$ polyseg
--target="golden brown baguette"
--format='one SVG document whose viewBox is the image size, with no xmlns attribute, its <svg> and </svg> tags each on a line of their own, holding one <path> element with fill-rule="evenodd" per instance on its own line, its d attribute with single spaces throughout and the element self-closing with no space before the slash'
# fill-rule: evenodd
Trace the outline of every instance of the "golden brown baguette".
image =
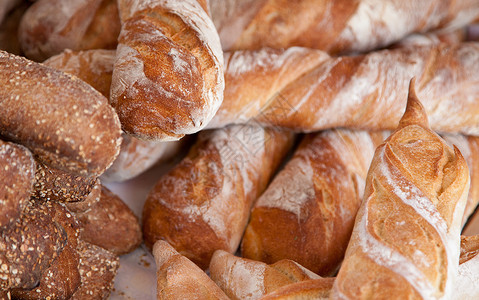
<svg viewBox="0 0 479 300">
<path fill-rule="evenodd" d="M 44 163 L 56 168 L 81 175 L 99 175 L 110 165 L 118 154 L 121 141 L 121 133 L 119 120 L 114 111 L 108 103 L 107 99 L 84 82 L 77 78 L 37 63 L 32 62 L 20 57 L 0 52 L 0 83 L 2 87 L 0 91 L 0 109 L 3 113 L 0 117 L 0 135 L 8 139 L 28 147 L 37 158 Z"/>
<path fill-rule="evenodd" d="M 212 17 L 220 36 L 224 50 L 235 50 L 258 49 L 264 47 L 283 48 L 298 46 L 320 49 L 333 54 L 364 51 L 380 48 L 399 40 L 413 32 L 423 32 L 446 27 L 459 28 L 479 18 L 479 4 L 475 0 L 445 1 L 430 0 L 417 2 L 392 0 L 375 1 L 367 0 L 353 0 L 319 1 L 315 0 L 297 1 L 273 0 L 210 0 Z"/>
<path fill-rule="evenodd" d="M 243 237 L 241 249 L 244 257 L 269 263 L 273 263 L 282 259 L 292 259 L 321 276 L 330 276 L 335 274 L 342 260 L 350 237 L 357 211 L 363 197 L 365 178 L 375 150 L 390 133 L 380 132 L 353 131 L 344 129 L 335 129 L 306 136 L 292 158 L 276 176 L 266 190 L 256 202 L 252 210 L 250 220 Z M 478 193 L 479 137 L 448 134 L 442 136 L 450 146 L 456 145 L 463 155 L 469 167 L 471 180 L 469 194 L 463 221 L 466 221 L 477 205 L 479 200 Z"/>
<path fill-rule="evenodd" d="M 102 174 L 102 180 L 107 182 L 128 180 L 140 174 L 158 162 L 167 160 L 177 153 L 183 142 L 163 142 L 147 141 L 141 140 L 126 134 L 122 134 L 123 138 L 119 155 L 105 173 Z M 73 51 L 67 50 L 46 60 L 44 64 L 54 68 L 76 76 L 85 81 L 108 98 L 110 97 L 111 78 L 113 70 L 113 66 L 116 52 L 113 50 L 97 50 L 77 51 Z"/>
<path fill-rule="evenodd" d="M 202 268 L 206 269 L 215 250 L 221 249 L 231 253 L 236 251 L 247 223 L 252 204 L 266 187 L 273 173 L 292 144 L 293 135 L 289 132 L 252 126 L 231 126 L 224 129 L 201 133 L 196 143 L 185 158 L 169 172 L 161 177 L 148 196 L 143 211 L 143 232 L 146 245 L 150 247 L 158 240 L 166 240 L 180 253 L 190 259 Z"/>
<path fill-rule="evenodd" d="M 117 4 L 115 0 L 38 0 L 26 12 L 23 17 L 19 29 L 19 37 L 22 48 L 27 57 L 36 61 L 42 61 L 66 49 L 78 50 L 95 49 L 112 49 L 116 47 L 118 35 L 120 31 L 120 24 Z"/>
<path fill-rule="evenodd" d="M 257 299 L 284 286 L 297 282 L 314 279 L 319 279 L 320 277 L 302 266 L 291 260 L 282 260 L 270 265 L 260 262 L 242 258 L 221 250 L 217 250 L 212 257 L 210 264 L 210 277 L 225 293 L 229 298 L 234 300 L 249 299 Z"/>
<path fill-rule="evenodd" d="M 217 285 L 197 266 L 185 257 L 180 254 L 170 245 L 166 241 L 159 240 L 154 244 L 153 251 L 157 267 L 157 300 L 176 299 L 229 299 Z"/>
<path fill-rule="evenodd" d="M 353 131 L 341 129 L 336 129 L 306 136 L 291 159 L 277 175 L 255 204 L 241 246 L 242 253 L 244 257 L 269 263 L 273 263 L 282 259 L 292 259 L 312 271 L 322 276 L 332 276 L 337 272 L 350 238 L 356 215 L 363 195 L 365 178 L 376 147 L 387 137 L 387 133 L 379 132 Z"/>
<path fill-rule="evenodd" d="M 266 126 L 279 126 L 307 132 L 337 127 L 393 130 L 400 118 L 406 104 L 407 88 L 410 78 L 417 76 L 417 92 L 423 103 L 429 116 L 431 126 L 434 130 L 442 132 L 461 132 L 465 134 L 479 135 L 479 117 L 477 101 L 479 74 L 471 65 L 479 64 L 479 43 L 463 43 L 459 45 L 431 45 L 420 47 L 403 47 L 399 49 L 378 51 L 364 55 L 329 58 L 317 49 L 315 56 L 319 58 L 305 71 L 300 65 L 298 70 L 289 63 L 293 58 L 299 60 L 304 56 L 303 51 L 293 49 L 279 50 L 264 49 L 257 51 L 241 51 L 225 55 L 225 74 L 226 86 L 223 104 L 209 126 L 211 128 L 221 127 L 231 123 L 242 123 L 252 120 Z M 288 78 L 287 82 L 276 85 L 277 81 L 283 79 L 286 72 L 294 72 L 298 76 Z M 308 50 L 308 57 L 313 56 L 312 50 Z M 262 70 L 269 70 L 267 78 Z"/>
<path fill-rule="evenodd" d="M 330 299 L 330 292 L 332 288 L 335 278 L 330 277 L 328 278 L 322 278 L 302 281 L 284 286 L 260 298 L 262 300 L 325 300 Z"/>
<path fill-rule="evenodd" d="M 35 162 L 30 151 L 22 146 L 0 140 L 0 226 L 0 232 L 6 229 L 18 219 L 25 206 L 30 198 L 35 180 Z"/>
<path fill-rule="evenodd" d="M 391 297 L 414 299 L 426 298 L 431 299 L 447 298 L 451 296 L 458 270 L 459 258 L 461 221 L 467 199 L 469 184 L 469 173 L 464 159 L 457 148 L 452 149 L 436 134 L 430 129 L 425 111 L 414 92 L 414 82 L 411 82 L 407 108 L 397 128 L 387 140 L 377 148 L 368 173 L 363 201 L 358 213 L 350 242 L 331 294 L 332 299 L 379 299 Z"/>
<path fill-rule="evenodd" d="M 99 246 L 117 255 L 122 255 L 131 252 L 139 246 L 142 240 L 141 233 L 141 229 L 137 218 L 127 205 L 116 195 L 102 185 L 99 200 L 95 202 L 85 210 L 72 212 L 77 219 L 80 225 L 80 239 L 91 244 Z"/>
<path fill-rule="evenodd" d="M 154 0 L 150 1 L 130 0 L 120 0 L 119 6 L 122 23 L 122 28 L 117 49 L 111 88 L 111 102 L 120 117 L 124 131 L 144 139 L 153 140 L 176 140 L 187 134 L 195 133 L 206 126 L 218 109 L 223 99 L 224 80 L 223 67 L 223 54 L 217 33 L 210 18 L 199 2 L 192 0 L 179 1 L 171 0 Z"/>
</svg>

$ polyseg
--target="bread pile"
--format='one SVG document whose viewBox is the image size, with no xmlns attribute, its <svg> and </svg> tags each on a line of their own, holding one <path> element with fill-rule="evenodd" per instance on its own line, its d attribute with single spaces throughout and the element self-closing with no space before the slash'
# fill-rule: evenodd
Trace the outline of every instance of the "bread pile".
<svg viewBox="0 0 479 300">
<path fill-rule="evenodd" d="M 356 0 L 319 1 L 243 0 L 9 0 L 0 2 L 0 164 L 0 296 L 7 299 L 108 299 L 118 267 L 118 256 L 134 251 L 143 241 L 157 260 L 157 299 L 474 299 L 479 297 L 479 237 L 461 237 L 462 228 L 479 204 L 479 44 L 473 41 L 471 24 L 479 21 L 479 2 L 475 0 L 438 1 Z M 159 163 L 179 158 L 179 153 L 191 146 L 188 152 L 170 171 L 160 177 L 145 201 L 141 222 L 121 199 L 102 185 L 101 181 L 126 181 Z"/>
</svg>

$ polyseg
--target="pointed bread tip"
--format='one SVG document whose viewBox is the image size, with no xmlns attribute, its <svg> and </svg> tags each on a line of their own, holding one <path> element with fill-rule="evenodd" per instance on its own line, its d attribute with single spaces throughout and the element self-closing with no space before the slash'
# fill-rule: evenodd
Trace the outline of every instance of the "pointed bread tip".
<svg viewBox="0 0 479 300">
<path fill-rule="evenodd" d="M 426 128 L 429 128 L 428 118 L 424 108 L 418 98 L 416 94 L 415 87 L 415 83 L 416 79 L 412 78 L 410 82 L 409 88 L 409 92 L 408 97 L 406 110 L 398 125 L 398 129 L 411 125 L 419 125 Z"/>
<path fill-rule="evenodd" d="M 156 265 L 157 265 L 157 269 L 161 268 L 163 264 L 165 264 L 170 258 L 179 254 L 169 243 L 163 240 L 159 240 L 157 241 L 156 241 L 153 247 L 152 253 L 155 259 Z"/>
</svg>

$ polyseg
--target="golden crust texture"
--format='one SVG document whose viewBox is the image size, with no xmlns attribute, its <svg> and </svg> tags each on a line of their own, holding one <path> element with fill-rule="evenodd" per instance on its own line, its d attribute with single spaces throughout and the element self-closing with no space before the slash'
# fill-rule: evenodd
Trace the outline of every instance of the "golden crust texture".
<svg viewBox="0 0 479 300">
<path fill-rule="evenodd" d="M 433 299 L 450 296 L 459 263 L 459 242 L 461 223 L 469 187 L 469 172 L 465 161 L 457 148 L 452 149 L 436 134 L 430 129 L 424 109 L 416 97 L 413 83 L 411 83 L 407 109 L 396 130 L 376 151 L 367 176 L 364 198 L 357 216 L 351 240 L 333 289 L 332 296 L 341 299 L 365 299 L 374 295 L 375 298 L 394 297 L 413 299 L 429 298 Z"/>
</svg>

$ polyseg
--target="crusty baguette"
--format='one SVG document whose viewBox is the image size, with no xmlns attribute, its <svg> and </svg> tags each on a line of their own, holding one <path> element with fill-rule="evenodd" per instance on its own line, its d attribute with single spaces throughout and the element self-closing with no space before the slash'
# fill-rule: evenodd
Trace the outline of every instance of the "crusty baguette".
<svg viewBox="0 0 479 300">
<path fill-rule="evenodd" d="M 0 226 L 0 233 L 18 219 L 29 199 L 33 189 L 33 185 L 35 181 L 35 162 L 30 151 L 24 147 L 13 143 L 5 142 L 0 140 Z"/>
<path fill-rule="evenodd" d="M 119 155 L 105 173 L 102 174 L 102 180 L 106 182 L 128 180 L 140 174 L 158 162 L 170 159 L 179 149 L 183 144 L 183 142 L 158 142 L 141 140 L 126 134 L 122 134 L 123 138 Z M 111 78 L 113 70 L 113 66 L 116 52 L 112 50 L 97 50 L 77 51 L 73 51 L 67 50 L 46 60 L 44 64 L 54 68 L 76 76 L 85 81 L 108 98 L 110 97 Z"/>
<path fill-rule="evenodd" d="M 332 291 L 331 298 L 336 299 L 380 299 L 393 297 L 404 299 L 437 299 L 442 298 L 446 299 L 452 295 L 459 264 L 460 234 L 462 216 L 467 199 L 469 184 L 469 172 L 465 161 L 457 148 L 452 149 L 437 135 L 430 129 L 425 111 L 414 92 L 414 82 L 411 82 L 407 108 L 397 128 L 387 140 L 377 148 L 367 176 L 364 197 L 357 216 L 351 239 Z"/>
<path fill-rule="evenodd" d="M 159 240 L 154 244 L 153 251 L 157 267 L 157 299 L 160 300 L 172 299 L 170 300 L 183 299 L 229 299 L 217 285 L 197 266 L 185 257 L 180 254 L 170 245 L 166 241 Z"/>
<path fill-rule="evenodd" d="M 0 52 L 0 109 L 2 113 L 0 117 L 0 135 L 6 138 L 28 147 L 37 158 L 44 163 L 59 169 L 83 175 L 99 175 L 110 165 L 118 154 L 121 141 L 121 133 L 119 120 L 114 111 L 108 103 L 107 99 L 84 82 L 75 77 L 20 57 Z"/>
<path fill-rule="evenodd" d="M 399 40 L 413 32 L 423 32 L 446 27 L 459 28 L 479 18 L 479 3 L 473 0 L 447 1 L 426 0 L 421 2 L 398 0 L 353 0 L 319 1 L 315 0 L 297 1 L 275 0 L 211 0 L 210 5 L 213 19 L 220 35 L 223 50 L 250 50 L 264 47 L 283 48 L 298 46 L 320 49 L 333 54 L 364 51 L 380 48 Z"/>
<path fill-rule="evenodd" d="M 111 292 L 116 274 L 119 267 L 119 257 L 100 247 L 81 241 L 79 241 L 78 251 L 80 258 L 79 272 L 81 277 L 81 284 L 70 299 L 72 300 L 98 300 L 107 299 Z"/>
<path fill-rule="evenodd" d="M 118 8 L 115 0 L 38 0 L 26 12 L 23 17 L 19 29 L 19 37 L 22 48 L 27 57 L 36 61 L 42 61 L 66 49 L 79 50 L 108 48 L 112 49 L 116 47 L 120 26 Z"/>
<path fill-rule="evenodd" d="M 80 239 L 94 245 L 99 246 L 117 255 L 129 253 L 138 247 L 142 240 L 141 235 L 141 229 L 137 218 L 127 205 L 116 195 L 102 185 L 99 201 L 95 202 L 85 211 L 73 213 L 78 220 L 80 227 Z"/>
<path fill-rule="evenodd" d="M 310 270 L 322 276 L 330 276 L 336 273 L 343 258 L 352 230 L 357 211 L 363 195 L 365 178 L 376 147 L 387 137 L 386 133 L 379 132 L 353 131 L 337 129 L 308 136 L 304 139 L 292 158 L 278 174 L 254 205 L 248 226 L 243 237 L 241 248 L 244 257 L 269 263 L 273 263 L 282 259 L 294 260 Z"/>
<path fill-rule="evenodd" d="M 270 265 L 260 262 L 242 258 L 221 250 L 217 250 L 212 257 L 210 264 L 210 277 L 225 293 L 231 300 L 253 299 L 257 299 L 280 288 L 289 284 L 306 280 L 319 279 L 319 276 L 293 261 L 289 260 L 282 260 Z"/>
<path fill-rule="evenodd" d="M 302 281 L 284 286 L 260 298 L 262 300 L 325 300 L 330 299 L 330 292 L 332 288 L 335 278 L 329 277 L 327 278 L 322 278 Z"/>
<path fill-rule="evenodd" d="M 293 135 L 289 132 L 252 126 L 231 126 L 224 129 L 200 133 L 196 143 L 185 158 L 168 173 L 161 177 L 148 196 L 143 209 L 143 232 L 146 245 L 150 247 L 159 239 L 167 240 L 176 250 L 190 259 L 202 268 L 206 269 L 215 250 L 221 249 L 234 254 L 239 244 L 253 203 L 266 187 L 273 173 L 292 144 Z"/>
<path fill-rule="evenodd" d="M 266 126 L 279 126 L 306 132 L 338 127 L 393 130 L 400 118 L 406 104 L 408 82 L 412 77 L 417 76 L 417 90 L 429 116 L 431 127 L 438 132 L 460 132 L 472 135 L 479 135 L 479 115 L 477 103 L 479 72 L 469 66 L 479 64 L 479 43 L 465 43 L 458 45 L 433 44 L 420 47 L 403 47 L 399 49 L 377 51 L 364 55 L 329 58 L 322 52 L 316 49 L 318 58 L 304 74 L 301 64 L 298 71 L 289 63 L 293 58 L 299 60 L 304 56 L 303 51 L 288 49 L 278 54 L 278 50 L 265 49 L 257 51 L 241 51 L 225 55 L 225 74 L 226 86 L 223 104 L 209 126 L 211 128 L 221 127 L 231 123 L 242 123 L 252 120 Z M 299 75 L 279 85 L 275 85 L 288 71 Z M 308 57 L 314 56 L 309 49 Z M 263 70 L 269 70 L 267 77 Z"/>
<path fill-rule="evenodd" d="M 365 178 L 375 150 L 390 133 L 378 132 L 354 131 L 343 129 L 336 129 L 306 136 L 292 158 L 277 175 L 253 207 L 248 226 L 243 237 L 241 249 L 244 257 L 269 263 L 284 259 L 292 259 L 321 276 L 331 276 L 336 272 L 342 260 L 350 237 L 357 211 L 363 197 Z M 467 204 L 463 219 L 463 224 L 475 209 L 479 201 L 478 191 L 479 143 L 479 137 L 448 134 L 442 136 L 450 146 L 456 145 L 463 155 L 469 167 L 471 182 Z"/>
<path fill-rule="evenodd" d="M 117 49 L 111 89 L 111 102 L 120 117 L 124 131 L 147 140 L 176 140 L 187 134 L 195 133 L 206 126 L 218 109 L 223 99 L 224 80 L 223 67 L 223 54 L 217 33 L 209 16 L 196 0 L 177 1 L 173 0 L 153 0 L 149 1 L 131 0 L 119 0 L 119 6 L 122 23 L 122 28 Z"/>
</svg>

